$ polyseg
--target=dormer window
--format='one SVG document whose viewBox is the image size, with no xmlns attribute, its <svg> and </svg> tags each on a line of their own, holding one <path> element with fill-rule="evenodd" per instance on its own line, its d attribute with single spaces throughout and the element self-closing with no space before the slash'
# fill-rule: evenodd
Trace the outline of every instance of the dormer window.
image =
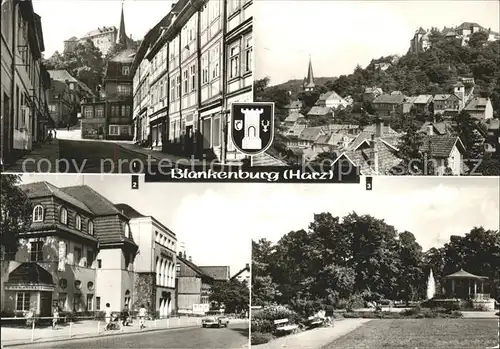
<svg viewBox="0 0 500 349">
<path fill-rule="evenodd" d="M 36 205 L 33 210 L 33 222 L 43 222 L 44 209 L 42 205 Z"/>
<path fill-rule="evenodd" d="M 88 232 L 90 235 L 94 235 L 94 225 L 92 221 L 89 221 L 88 224 Z"/>
<path fill-rule="evenodd" d="M 67 225 L 67 209 L 63 207 L 62 207 L 60 211 L 60 222 L 63 224 Z"/>
<path fill-rule="evenodd" d="M 122 69 L 122 75 L 129 75 L 129 70 L 130 70 L 129 66 L 123 66 Z"/>
<path fill-rule="evenodd" d="M 82 226 L 81 225 L 81 217 L 80 215 L 76 215 L 76 220 L 75 225 L 77 230 L 81 230 Z"/>
</svg>

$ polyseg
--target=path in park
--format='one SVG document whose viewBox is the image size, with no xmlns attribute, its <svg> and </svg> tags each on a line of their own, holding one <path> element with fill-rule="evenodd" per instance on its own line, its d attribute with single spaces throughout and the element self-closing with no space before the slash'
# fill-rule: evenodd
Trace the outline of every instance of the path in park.
<svg viewBox="0 0 500 349">
<path fill-rule="evenodd" d="M 297 334 L 279 338 L 268 343 L 256 346 L 255 347 L 259 349 L 281 349 L 285 348 L 290 349 L 294 348 L 309 349 L 318 349 L 347 334 L 368 322 L 372 320 L 368 319 L 343 319 L 345 320 L 336 321 L 333 327 L 324 327 L 302 332 Z"/>
</svg>

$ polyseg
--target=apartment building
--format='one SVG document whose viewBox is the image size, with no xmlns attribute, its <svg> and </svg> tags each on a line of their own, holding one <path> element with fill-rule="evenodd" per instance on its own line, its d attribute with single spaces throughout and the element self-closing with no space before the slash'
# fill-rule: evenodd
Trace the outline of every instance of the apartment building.
<svg viewBox="0 0 500 349">
<path fill-rule="evenodd" d="M 134 262 L 135 281 L 134 286 L 135 301 L 132 308 L 138 308 L 142 305 L 146 306 L 150 312 L 160 318 L 169 316 L 177 311 L 175 294 L 176 284 L 176 266 L 177 260 L 176 256 L 177 240 L 176 236 L 173 232 L 152 216 L 147 216 L 140 213 L 128 205 L 124 204 L 117 204 L 116 208 L 130 219 L 129 223 L 134 241 L 137 243 L 139 250 Z"/>
<path fill-rule="evenodd" d="M 145 110 L 143 102 L 149 105 L 146 118 L 149 122 L 149 144 L 171 153 L 178 153 L 188 156 L 195 155 L 200 157 L 205 154 L 222 159 L 227 152 L 234 159 L 240 157 L 227 139 L 230 135 L 223 133 L 230 121 L 229 109 L 231 103 L 251 101 L 253 84 L 252 1 L 228 0 L 198 0 L 194 1 L 180 0 L 172 6 L 171 10 L 146 36 L 131 67 L 134 75 L 134 94 L 136 102 L 134 117 L 136 125 L 145 125 Z M 149 65 L 149 101 L 144 95 L 145 88 L 143 70 Z M 148 132 L 143 130 L 136 141 L 145 142 L 144 137 Z"/>
<path fill-rule="evenodd" d="M 44 48 L 44 43 L 40 16 L 34 13 L 32 0 L 21 1 L 6 0 L 1 3 L 1 86 L 0 94 L 2 119 L 0 137 L 1 152 L 0 156 L 2 161 L 7 164 L 12 162 L 25 152 L 31 150 L 34 144 L 41 141 L 45 137 L 47 125 L 52 124 L 47 105 L 47 91 L 50 86 L 50 79 L 42 66 L 41 59 Z"/>
</svg>

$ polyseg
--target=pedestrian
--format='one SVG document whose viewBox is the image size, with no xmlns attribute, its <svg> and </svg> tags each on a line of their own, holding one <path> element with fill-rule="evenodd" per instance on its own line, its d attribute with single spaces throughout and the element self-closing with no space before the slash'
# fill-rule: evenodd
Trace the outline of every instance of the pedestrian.
<svg viewBox="0 0 500 349">
<path fill-rule="evenodd" d="M 139 315 L 138 313 L 139 319 L 140 329 L 143 329 L 145 326 L 145 319 L 147 312 L 147 311 L 143 304 L 142 304 L 139 310 Z"/>
<path fill-rule="evenodd" d="M 109 330 L 109 329 L 111 322 L 111 316 L 112 310 L 111 312 L 110 304 L 108 303 L 106 303 L 105 314 L 105 321 L 106 323 L 105 330 Z"/>
<path fill-rule="evenodd" d="M 54 307 L 53 311 L 52 328 L 54 331 L 56 328 L 56 327 L 59 317 L 59 312 L 58 307 Z"/>
<path fill-rule="evenodd" d="M 67 131 L 70 131 L 70 125 L 68 122 L 67 127 Z"/>
<path fill-rule="evenodd" d="M 122 316 L 122 324 L 123 326 L 127 326 L 128 325 L 129 315 L 129 310 L 128 305 L 125 305 L 122 311 L 121 318 Z"/>
<path fill-rule="evenodd" d="M 53 138 L 56 139 L 57 137 L 56 129 L 53 129 Z"/>
</svg>

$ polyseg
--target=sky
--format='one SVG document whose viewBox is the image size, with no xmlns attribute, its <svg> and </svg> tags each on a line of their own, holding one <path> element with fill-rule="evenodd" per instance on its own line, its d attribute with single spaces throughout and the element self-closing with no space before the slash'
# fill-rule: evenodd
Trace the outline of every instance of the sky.
<svg viewBox="0 0 500 349">
<path fill-rule="evenodd" d="M 140 190 L 130 190 L 131 175 L 24 175 L 24 181 L 47 180 L 57 186 L 82 184 L 82 177 L 84 182 L 115 203 L 122 202 L 128 203 L 143 214 L 152 215 L 176 233 L 179 241 L 185 241 L 188 255 L 192 255 L 194 262 L 201 265 L 217 264 L 230 266 L 232 275 L 245 266 L 250 252 L 250 239 L 266 238 L 276 242 L 285 234 L 294 230 L 307 229 L 315 214 L 325 212 L 342 217 L 354 211 L 359 214 L 369 214 L 393 226 L 400 232 L 407 230 L 413 233 L 423 248 L 439 247 L 448 242 L 451 235 L 464 235 L 477 225 L 488 229 L 499 230 L 500 191 L 498 177 L 373 177 L 373 191 L 366 191 L 363 177 L 360 184 L 276 184 L 194 183 L 188 184 L 174 183 L 140 183 Z"/>
<path fill-rule="evenodd" d="M 78 38 L 82 37 L 88 32 L 104 26 L 108 27 L 115 26 L 119 29 L 122 1 L 120 0 L 33 0 L 34 11 L 41 16 L 45 48 L 44 56 L 48 58 L 56 51 L 62 52 L 64 48 L 64 41 L 74 36 Z M 123 0 L 124 8 L 125 29 L 128 36 L 132 35 L 133 40 L 142 39 L 148 31 L 158 23 L 169 12 L 174 1 L 168 0 Z"/>
<path fill-rule="evenodd" d="M 313 65 L 314 75 L 318 77 L 331 77 L 352 73 L 357 64 L 366 67 L 372 59 L 393 54 L 403 55 L 408 51 L 411 38 L 419 27 L 426 29 L 457 26 L 464 22 L 475 22 L 494 31 L 499 31 L 499 1 L 494 0 L 414 1 L 381 1 L 377 0 L 365 1 L 343 1 L 339 0 L 315 1 L 266 0 L 257 1 L 254 30 L 255 34 L 256 78 L 270 77 L 272 86 L 293 79 L 303 79 L 307 74 L 309 55 Z"/>
<path fill-rule="evenodd" d="M 152 216 L 176 234 L 179 248 L 181 242 L 185 243 L 187 257 L 191 256 L 194 263 L 201 266 L 230 266 L 230 272 L 232 276 L 245 267 L 251 261 L 251 237 L 246 229 L 241 231 L 233 211 L 227 209 L 231 199 L 225 199 L 215 195 L 216 203 L 210 202 L 214 192 L 209 189 L 209 185 L 201 184 L 194 184 L 144 183 L 144 177 L 140 178 L 139 190 L 131 190 L 131 175 L 112 175 L 90 174 L 86 175 L 54 174 L 25 174 L 21 176 L 23 183 L 46 181 L 58 187 L 86 184 L 115 204 L 126 203 L 144 215 Z"/>
</svg>

